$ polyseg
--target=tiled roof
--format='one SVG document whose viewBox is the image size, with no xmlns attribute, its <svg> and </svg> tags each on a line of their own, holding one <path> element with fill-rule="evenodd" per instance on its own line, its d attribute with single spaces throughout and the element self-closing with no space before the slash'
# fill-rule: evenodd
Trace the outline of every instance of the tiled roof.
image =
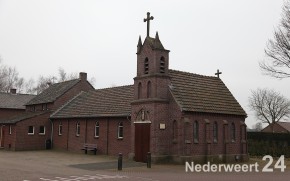
<svg viewBox="0 0 290 181">
<path fill-rule="evenodd" d="M 170 70 L 169 73 L 172 83 L 169 87 L 173 96 L 183 111 L 213 113 L 224 114 L 239 115 L 246 116 L 246 113 L 219 77 L 205 76 L 173 70 Z M 131 110 L 131 106 L 130 104 L 133 100 L 134 85 L 126 86 L 95 90 L 87 92 L 83 92 L 74 98 L 61 108 L 51 115 L 52 118 L 65 118 L 88 117 L 115 116 L 126 116 L 130 114 Z"/>
<path fill-rule="evenodd" d="M 185 111 L 213 113 L 240 115 L 246 116 L 246 113 L 240 105 L 220 78 L 211 76 L 205 76 L 184 72 L 173 70 L 169 70 L 169 74 L 171 78 L 172 85 L 170 87 L 174 97 L 184 112 Z"/>
<path fill-rule="evenodd" d="M 18 114 L 9 118 L 4 118 L 0 119 L 0 123 L 5 124 L 13 124 L 23 120 L 27 119 L 43 114 L 49 112 L 47 111 L 43 112 L 25 112 L 21 114 Z"/>
<path fill-rule="evenodd" d="M 30 105 L 37 104 L 53 102 L 59 97 L 62 95 L 72 87 L 77 84 L 80 80 L 81 79 L 75 79 L 73 80 L 67 81 L 54 84 L 53 84 L 46 89 L 34 98 L 27 103 L 26 105 Z"/>
<path fill-rule="evenodd" d="M 23 94 L 18 94 L 4 93 L 0 93 L 0 108 L 13 109 L 25 109 L 25 107 L 24 105 L 33 98 L 35 97 L 35 95 Z"/>
<path fill-rule="evenodd" d="M 93 117 L 116 116 L 128 116 L 131 112 L 131 106 L 130 104 L 133 100 L 133 85 L 128 85 L 130 86 L 125 86 L 94 90 L 87 92 L 83 92 L 74 98 L 69 102 L 51 115 L 51 118 L 66 118 L 87 117 Z"/>
<path fill-rule="evenodd" d="M 280 122 L 276 123 L 278 124 L 284 128 L 288 131 L 290 132 L 290 122 Z"/>
</svg>

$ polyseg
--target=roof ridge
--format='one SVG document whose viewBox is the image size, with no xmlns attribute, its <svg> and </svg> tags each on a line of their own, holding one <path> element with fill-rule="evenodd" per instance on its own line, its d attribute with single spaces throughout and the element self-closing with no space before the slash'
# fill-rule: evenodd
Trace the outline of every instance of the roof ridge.
<svg viewBox="0 0 290 181">
<path fill-rule="evenodd" d="M 105 90 L 119 88 L 128 87 L 135 86 L 132 84 L 130 85 L 126 85 L 120 86 L 110 87 L 97 89 L 91 90 L 88 92 L 92 91 L 96 91 Z"/>
<path fill-rule="evenodd" d="M 82 94 L 84 93 L 88 93 L 84 91 L 81 91 L 81 92 L 68 101 L 57 109 L 57 110 L 53 112 L 50 116 L 51 117 L 58 113 L 60 111 L 66 106 L 69 104 L 78 97 Z"/>
<path fill-rule="evenodd" d="M 26 96 L 37 96 L 34 94 L 25 94 L 21 93 L 11 94 L 13 93 L 0 92 L 0 94 L 7 95 L 13 95 Z"/>
<path fill-rule="evenodd" d="M 51 86 L 60 84 L 74 81 L 79 80 L 81 79 L 78 78 L 76 79 L 66 80 L 64 81 L 51 84 Z"/>
<path fill-rule="evenodd" d="M 171 71 L 179 73 L 182 73 L 190 75 L 194 75 L 199 76 L 213 78 L 218 78 L 216 76 L 212 76 L 199 74 L 190 72 L 177 70 L 171 69 L 168 70 Z"/>
</svg>

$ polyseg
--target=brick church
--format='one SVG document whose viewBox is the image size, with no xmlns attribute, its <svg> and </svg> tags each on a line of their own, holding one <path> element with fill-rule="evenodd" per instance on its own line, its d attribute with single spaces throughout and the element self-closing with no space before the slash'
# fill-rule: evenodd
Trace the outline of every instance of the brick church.
<svg viewBox="0 0 290 181">
<path fill-rule="evenodd" d="M 23 140 L 21 149 L 13 150 L 34 149 L 44 149 L 44 146 L 37 146 L 38 143 L 44 145 L 45 139 L 51 139 L 53 149 L 81 152 L 84 144 L 97 144 L 97 154 L 116 155 L 120 153 L 139 162 L 146 162 L 146 153 L 151 152 L 153 161 L 167 161 L 184 162 L 184 160 L 224 162 L 248 159 L 245 118 L 247 117 L 246 113 L 217 74 L 217 76 L 206 76 L 169 69 L 169 51 L 163 46 L 157 32 L 154 38 L 149 36 L 149 24 L 153 17 L 147 12 L 147 18 L 143 20 L 147 23 L 147 35 L 143 43 L 140 36 L 137 47 L 137 72 L 133 85 L 129 85 L 102 89 L 95 89 L 83 78 L 65 86 L 66 82 L 53 85 L 26 104 L 26 113 L 34 115 L 29 119 L 37 118 L 25 124 L 28 119 L 4 119 L 0 120 L 0 125 L 10 125 L 14 126 L 21 123 L 22 127 L 17 127 L 26 138 L 36 124 L 39 128 L 39 132 L 45 130 L 45 136 L 37 134 L 29 137 L 30 141 Z M 10 142 L 10 148 L 17 148 L 17 140 Z M 37 119 L 41 114 L 43 118 L 42 127 Z M 39 136 L 43 136 L 42 140 L 37 142 Z"/>
</svg>

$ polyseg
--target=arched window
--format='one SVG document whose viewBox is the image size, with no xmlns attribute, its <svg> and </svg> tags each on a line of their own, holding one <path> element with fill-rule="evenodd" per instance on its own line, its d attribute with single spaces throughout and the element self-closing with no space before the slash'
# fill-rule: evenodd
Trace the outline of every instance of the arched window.
<svg viewBox="0 0 290 181">
<path fill-rule="evenodd" d="M 233 122 L 231 125 L 231 139 L 233 143 L 236 139 L 236 132 L 235 125 Z"/>
<path fill-rule="evenodd" d="M 216 142 L 218 141 L 218 126 L 217 122 L 214 122 L 213 127 L 213 141 Z"/>
<path fill-rule="evenodd" d="M 149 61 L 147 57 L 146 56 L 144 63 L 144 74 L 148 74 L 149 70 Z"/>
<path fill-rule="evenodd" d="M 123 122 L 119 122 L 118 127 L 118 134 L 117 132 L 118 136 L 118 139 L 122 139 L 123 137 Z"/>
<path fill-rule="evenodd" d="M 138 99 L 140 99 L 142 95 L 142 86 L 141 81 L 138 85 Z"/>
<path fill-rule="evenodd" d="M 152 95 L 151 90 L 151 83 L 152 82 L 148 81 L 147 86 L 147 98 L 151 98 L 151 93 Z"/>
<path fill-rule="evenodd" d="M 62 135 L 62 122 L 60 122 L 58 128 L 58 135 Z"/>
<path fill-rule="evenodd" d="M 77 122 L 76 127 L 76 136 L 79 136 L 80 134 L 80 124 L 81 123 Z"/>
<path fill-rule="evenodd" d="M 198 143 L 199 139 L 199 125 L 198 121 L 195 121 L 193 125 L 193 131 L 194 143 Z"/>
<path fill-rule="evenodd" d="M 95 137 L 98 138 L 99 136 L 99 124 L 98 120 L 95 124 Z"/>
<path fill-rule="evenodd" d="M 173 141 L 177 141 L 178 134 L 177 131 L 177 123 L 175 119 L 173 122 Z"/>
<path fill-rule="evenodd" d="M 162 56 L 160 60 L 160 73 L 165 73 L 165 58 Z"/>
</svg>

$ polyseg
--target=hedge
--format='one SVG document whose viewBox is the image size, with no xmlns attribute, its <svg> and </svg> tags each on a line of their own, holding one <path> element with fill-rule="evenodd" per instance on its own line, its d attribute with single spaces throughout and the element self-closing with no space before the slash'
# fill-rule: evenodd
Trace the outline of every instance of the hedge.
<svg viewBox="0 0 290 181">
<path fill-rule="evenodd" d="M 248 149 L 249 155 L 254 156 L 258 156 L 271 155 L 277 157 L 284 155 L 289 158 L 290 156 L 290 134 L 286 133 L 275 133 L 255 132 L 248 132 L 247 135 L 248 145 Z"/>
</svg>

